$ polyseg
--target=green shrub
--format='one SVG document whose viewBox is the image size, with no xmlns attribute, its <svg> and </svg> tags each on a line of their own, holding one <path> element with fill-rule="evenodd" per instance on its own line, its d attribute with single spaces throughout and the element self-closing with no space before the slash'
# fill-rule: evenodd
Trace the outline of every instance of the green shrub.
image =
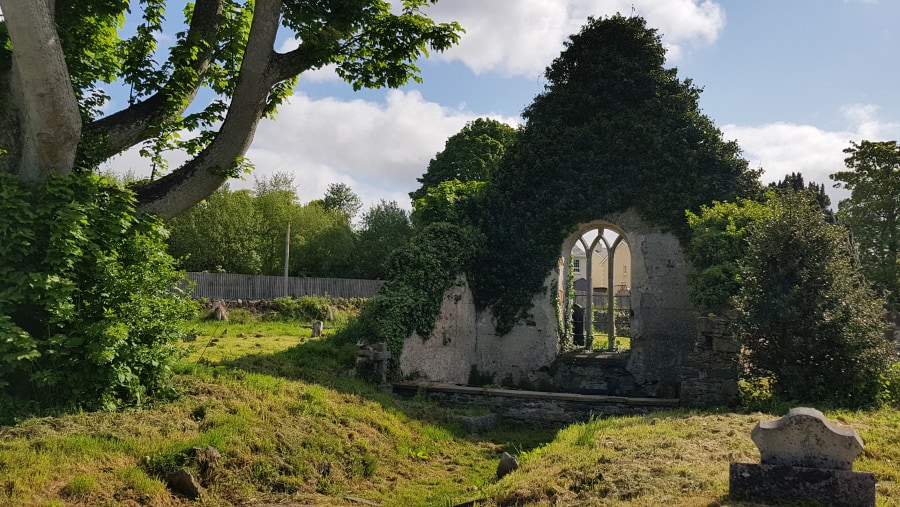
<svg viewBox="0 0 900 507">
<path fill-rule="evenodd" d="M 747 235 L 747 227 L 751 224 L 764 220 L 768 211 L 766 204 L 746 199 L 740 199 L 736 202 L 713 202 L 713 206 L 702 206 L 700 215 L 687 211 L 688 224 L 691 230 L 691 237 L 685 253 L 693 268 L 689 276 L 689 296 L 693 304 L 702 312 L 712 312 L 717 313 L 732 307 L 732 298 L 738 293 L 741 283 L 739 261 L 746 249 Z"/>
<path fill-rule="evenodd" d="M 880 401 L 884 404 L 900 409 L 900 362 L 896 362 L 888 370 L 884 372 L 881 378 L 882 389 L 882 396 Z"/>
<path fill-rule="evenodd" d="M 12 176 L 0 176 L 0 270 L 0 401 L 10 405 L 47 406 L 59 404 L 108 409 L 143 403 L 147 398 L 172 394 L 168 373 L 180 350 L 174 345 L 184 334 L 184 320 L 197 311 L 183 285 L 184 278 L 165 249 L 166 231 L 154 217 L 135 215 L 133 195 L 94 176 L 78 175 L 65 178 L 51 178 L 33 189 Z"/>
<path fill-rule="evenodd" d="M 817 207 L 802 193 L 783 193 L 769 200 L 770 214 L 766 219 L 749 225 L 746 251 L 740 262 L 741 287 L 735 302 L 741 314 L 738 328 L 754 374 L 774 377 L 774 391 L 783 398 L 853 407 L 869 405 L 878 401 L 884 389 L 882 377 L 889 370 L 894 353 L 883 335 L 883 303 L 866 284 L 861 275 L 859 266 L 851 261 L 846 230 L 826 221 Z"/>
<path fill-rule="evenodd" d="M 774 392 L 774 380 L 769 377 L 748 377 L 738 381 L 740 401 L 741 405 L 745 410 L 753 412 L 763 412 L 773 414 L 784 414 L 792 407 L 791 403 L 783 400 Z"/>
<path fill-rule="evenodd" d="M 233 309 L 228 312 L 228 318 L 229 322 L 236 324 L 250 324 L 256 321 L 256 319 L 252 313 L 248 309 L 236 308 L 238 309 Z"/>
<path fill-rule="evenodd" d="M 287 320 L 305 321 L 326 320 L 329 314 L 329 299 L 326 297 L 310 296 L 302 296 L 298 298 L 286 297 L 275 299 L 277 315 L 281 318 Z"/>
</svg>

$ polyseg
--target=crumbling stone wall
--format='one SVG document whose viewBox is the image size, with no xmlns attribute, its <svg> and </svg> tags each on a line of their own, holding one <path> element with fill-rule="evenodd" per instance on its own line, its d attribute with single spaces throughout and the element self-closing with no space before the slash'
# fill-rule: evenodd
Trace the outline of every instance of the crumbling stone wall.
<svg viewBox="0 0 900 507">
<path fill-rule="evenodd" d="M 739 401 L 739 392 L 738 385 L 740 344 L 732 334 L 734 318 L 728 315 L 720 317 L 698 317 L 697 322 L 697 331 L 694 352 L 688 355 L 679 367 L 680 389 L 679 395 L 682 406 L 691 407 L 728 406 L 736 405 Z"/>
<path fill-rule="evenodd" d="M 678 366 L 694 347 L 695 323 L 696 313 L 688 298 L 687 274 L 690 268 L 676 236 L 644 222 L 635 210 L 608 216 L 608 220 L 623 229 L 632 252 L 632 289 L 631 350 L 628 363 L 628 370 L 633 376 L 641 391 L 655 397 L 678 397 Z"/>
<path fill-rule="evenodd" d="M 631 251 L 632 290 L 631 349 L 627 355 L 625 371 L 613 390 L 620 394 L 681 399 L 685 406 L 705 406 L 731 403 L 738 395 L 732 342 L 723 335 L 716 337 L 703 331 L 698 335 L 697 313 L 689 302 L 687 275 L 690 267 L 675 236 L 643 222 L 634 210 L 607 217 L 601 223 L 613 225 L 623 233 Z M 566 386 L 559 385 L 566 375 L 552 375 L 551 366 L 560 351 L 559 331 L 567 312 L 561 304 L 565 277 L 560 263 L 546 278 L 543 290 L 534 296 L 528 316 L 505 335 L 497 336 L 492 313 L 476 311 L 471 293 L 464 278 L 446 293 L 434 330 L 428 339 L 414 334 L 405 341 L 399 365 L 404 377 L 460 384 L 466 384 L 474 370 L 482 376 L 491 376 L 496 384 L 507 383 L 538 385 L 552 384 L 562 391 Z M 597 226 L 592 222 L 579 228 L 561 248 L 566 253 L 583 232 Z M 604 341 L 602 337 L 594 337 L 598 346 Z"/>
<path fill-rule="evenodd" d="M 405 378 L 419 378 L 459 384 L 466 384 L 473 370 L 483 375 L 493 377 L 495 384 L 510 381 L 515 384 L 548 382 L 547 370 L 558 350 L 556 314 L 552 296 L 548 291 L 544 291 L 533 298 L 533 310 L 528 318 L 519 323 L 507 334 L 500 336 L 496 334 L 496 324 L 491 313 L 476 311 L 472 294 L 465 278 L 461 277 L 453 287 L 445 293 L 440 312 L 431 335 L 427 338 L 414 333 L 405 340 L 400 361 L 400 371 Z M 554 272 L 548 279 L 554 282 L 558 275 Z"/>
</svg>

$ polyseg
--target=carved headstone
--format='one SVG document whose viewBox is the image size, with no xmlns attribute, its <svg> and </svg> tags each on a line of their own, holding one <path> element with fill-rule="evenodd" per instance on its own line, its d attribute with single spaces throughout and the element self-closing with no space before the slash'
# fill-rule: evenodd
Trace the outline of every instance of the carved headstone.
<svg viewBox="0 0 900 507">
<path fill-rule="evenodd" d="M 730 469 L 730 496 L 735 499 L 759 502 L 789 502 L 816 501 L 826 505 L 841 507 L 866 507 L 875 505 L 875 478 L 872 473 L 852 472 L 852 463 L 863 450 L 863 442 L 855 430 L 833 424 L 819 411 L 811 408 L 796 408 L 777 421 L 760 421 L 751 433 L 751 438 L 758 446 L 761 456 L 761 464 L 732 463 Z"/>
<path fill-rule="evenodd" d="M 321 336 L 323 331 L 324 325 L 323 321 L 318 320 L 313 322 L 312 327 L 312 337 L 317 337 Z"/>
<path fill-rule="evenodd" d="M 863 451 L 864 445 L 862 440 L 854 429 L 833 425 L 819 410 L 801 407 L 792 409 L 786 416 L 774 421 L 760 421 L 751 432 L 751 438 L 760 450 L 762 464 L 845 470 L 852 470 L 852 463 Z"/>
</svg>

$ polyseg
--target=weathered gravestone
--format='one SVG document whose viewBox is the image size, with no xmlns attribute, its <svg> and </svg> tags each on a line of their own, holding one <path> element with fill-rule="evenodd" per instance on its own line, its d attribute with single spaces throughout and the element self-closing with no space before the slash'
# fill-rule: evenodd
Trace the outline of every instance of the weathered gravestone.
<svg viewBox="0 0 900 507">
<path fill-rule="evenodd" d="M 873 473 L 852 472 L 852 463 L 863 450 L 863 442 L 854 429 L 833 425 L 820 411 L 810 408 L 795 408 L 782 418 L 774 421 L 760 421 L 750 434 L 760 451 L 761 459 L 759 464 L 732 463 L 730 469 L 730 496 L 735 499 L 759 502 L 789 502 L 816 501 L 824 505 L 839 507 L 875 507 L 875 478 Z"/>
<path fill-rule="evenodd" d="M 393 357 L 386 342 L 380 342 L 372 346 L 368 346 L 361 343 L 357 343 L 358 349 L 356 363 L 357 373 L 361 369 L 367 369 L 371 368 L 374 376 L 373 380 L 377 381 L 383 389 L 390 390 L 391 386 L 387 379 L 389 360 Z"/>
</svg>

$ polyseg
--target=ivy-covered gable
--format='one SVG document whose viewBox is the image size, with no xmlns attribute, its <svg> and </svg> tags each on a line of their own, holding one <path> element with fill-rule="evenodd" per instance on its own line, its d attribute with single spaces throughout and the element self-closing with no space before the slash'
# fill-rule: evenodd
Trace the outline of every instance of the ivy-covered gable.
<svg viewBox="0 0 900 507">
<path fill-rule="evenodd" d="M 509 149 L 484 196 L 482 224 L 489 244 L 476 268 L 484 271 L 473 277 L 478 303 L 493 308 L 502 328 L 514 323 L 557 261 L 562 240 L 579 224 L 634 207 L 646 220 L 685 238 L 687 230 L 684 210 L 698 210 L 702 204 L 754 193 L 758 189 L 757 172 L 749 170 L 736 143 L 725 141 L 711 119 L 702 114 L 698 102 L 701 90 L 689 80 L 680 80 L 675 69 L 664 68 L 665 51 L 658 35 L 642 18 L 617 16 L 603 19 L 590 18 L 580 33 L 572 36 L 561 54 L 546 71 L 547 87 L 523 113 L 527 122 L 519 134 L 518 142 Z"/>
</svg>

